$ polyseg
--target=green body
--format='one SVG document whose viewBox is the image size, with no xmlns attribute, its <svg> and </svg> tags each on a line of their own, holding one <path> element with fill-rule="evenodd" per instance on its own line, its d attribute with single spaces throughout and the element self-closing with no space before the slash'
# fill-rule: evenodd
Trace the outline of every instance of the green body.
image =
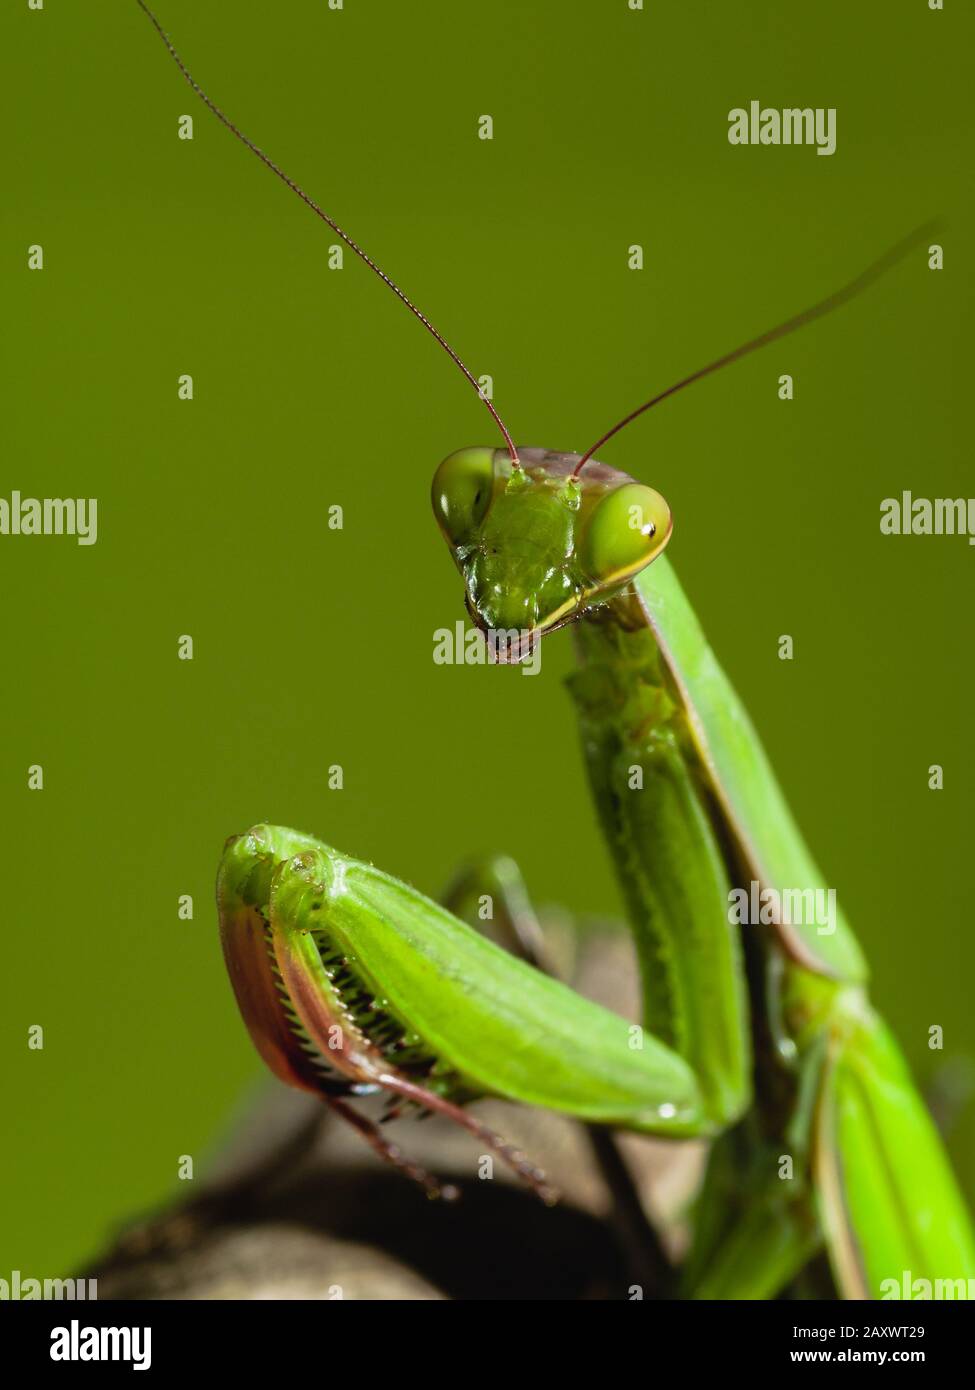
<svg viewBox="0 0 975 1390">
<path fill-rule="evenodd" d="M 537 1171 L 470 1115 L 467 1103 L 486 1093 L 551 1107 L 586 1121 L 671 1136 L 715 1137 L 682 1283 L 693 1296 L 768 1297 L 791 1287 L 824 1245 L 841 1296 L 874 1296 L 919 1279 L 946 1285 L 975 1280 L 975 1253 L 969 1221 L 939 1141 L 892 1038 L 867 1001 L 865 963 L 842 914 L 793 913 L 788 905 L 828 895 L 748 720 L 661 553 L 672 531 L 668 504 L 649 487 L 592 459 L 541 450 L 516 451 L 492 403 L 482 396 L 510 447 L 464 449 L 444 460 L 433 479 L 434 512 L 464 579 L 468 610 L 504 659 L 517 660 L 547 632 L 577 622 L 580 665 L 571 682 L 598 813 L 626 898 L 643 983 L 643 1029 L 589 1003 L 527 960 L 518 959 L 406 885 L 296 832 L 264 825 L 227 843 L 217 891 L 225 958 L 241 1011 L 261 1056 L 282 1080 L 321 1095 L 381 1153 L 437 1193 L 437 1185 L 348 1103 L 359 1093 L 388 1092 L 396 1109 L 412 1104 L 447 1115 L 496 1149 L 547 1201 L 554 1196 Z M 709 364 L 630 413 L 601 442 L 665 396 L 843 304 L 928 235 L 921 228 L 837 293 Z M 203 93 L 144 0 L 138 1 L 185 77 L 215 115 L 399 296 L 446 350 L 476 390 L 478 382 L 432 325 L 364 251 Z M 752 911 L 743 925 L 738 894 Z"/>
<path fill-rule="evenodd" d="M 385 1089 L 473 1126 L 462 1107 L 483 1094 L 553 1108 L 583 1120 L 661 1135 L 715 1137 L 682 1283 L 687 1296 L 763 1298 L 789 1288 L 824 1246 L 841 1297 L 878 1297 L 912 1279 L 952 1281 L 975 1279 L 975 1252 L 969 1220 L 938 1137 L 890 1033 L 868 1003 L 863 953 L 840 911 L 788 920 L 783 904 L 826 901 L 827 888 L 797 829 L 755 733 L 661 551 L 670 535 L 669 510 L 653 491 L 597 463 L 573 479 L 575 457 L 528 449 L 515 469 L 503 452 L 481 449 L 450 456 L 434 479 L 434 510 L 465 580 L 468 610 L 484 629 L 507 628 L 514 658 L 551 630 L 576 619 L 579 668 L 570 681 L 598 814 L 625 896 L 642 975 L 644 1027 L 638 1029 L 508 952 L 405 884 L 293 831 L 263 826 L 228 843 L 218 890 L 225 951 L 244 1017 L 263 1056 L 282 1079 L 325 1093 Z M 742 926 L 732 908 L 734 890 L 772 905 Z"/>
<path fill-rule="evenodd" d="M 718 1144 L 712 1163 L 726 1178 L 706 1185 L 698 1222 L 698 1242 L 687 1271 L 687 1290 L 710 1297 L 771 1297 L 803 1268 L 824 1235 L 836 1286 L 847 1297 L 877 1297 L 903 1282 L 903 1270 L 932 1281 L 973 1278 L 975 1256 L 969 1220 L 941 1144 L 892 1036 L 866 998 L 863 954 L 840 912 L 822 933 L 816 923 L 744 925 L 728 953 L 727 886 L 814 889 L 826 886 L 797 830 L 750 722 L 704 637 L 666 559 L 660 558 L 636 579 L 638 617 L 631 628 L 611 614 L 579 625 L 582 668 L 570 683 L 580 707 L 592 785 L 626 896 L 642 962 L 647 1023 L 711 1080 L 714 1105 L 733 1103 L 741 1048 L 735 1027 L 748 980 L 752 1100 L 740 1125 Z M 619 795 L 629 769 L 644 765 L 643 795 Z"/>
</svg>

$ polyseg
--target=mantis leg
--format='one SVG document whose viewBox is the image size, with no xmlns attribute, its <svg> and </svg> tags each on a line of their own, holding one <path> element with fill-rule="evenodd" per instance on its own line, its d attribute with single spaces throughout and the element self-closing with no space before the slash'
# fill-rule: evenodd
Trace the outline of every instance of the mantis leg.
<svg viewBox="0 0 975 1390">
<path fill-rule="evenodd" d="M 469 863 L 454 877 L 444 897 L 445 906 L 472 925 L 480 925 L 510 953 L 554 977 L 559 975 L 517 861 L 507 856 L 495 856 Z M 594 1157 L 612 1197 L 612 1220 L 620 1246 L 626 1255 L 634 1275 L 643 1286 L 664 1297 L 673 1289 L 674 1271 L 659 1232 L 646 1211 L 638 1189 L 611 1130 L 589 1124 L 586 1130 Z"/>
<path fill-rule="evenodd" d="M 829 1025 L 825 1061 L 813 1126 L 812 1165 L 824 1233 L 836 1283 L 846 1298 L 969 1298 L 975 1282 L 975 1245 L 965 1206 L 931 1117 L 916 1091 L 902 1054 L 889 1030 L 862 996 L 842 999 Z"/>
<path fill-rule="evenodd" d="M 751 1115 L 715 1140 L 704 1186 L 696 1204 L 695 1243 L 680 1280 L 684 1296 L 702 1299 L 763 1299 L 774 1297 L 794 1280 L 824 1245 L 807 1176 L 810 1116 L 806 1113 L 803 1143 L 772 1145 L 761 1137 Z M 536 964 L 547 955 L 539 921 L 515 861 L 499 857 L 472 864 L 455 878 L 444 901 L 453 911 L 475 924 L 489 906 L 491 935 L 512 952 Z M 593 1148 L 614 1197 L 618 1233 L 641 1277 L 655 1290 L 672 1288 L 673 1272 L 662 1244 L 646 1214 L 610 1132 L 589 1125 Z M 794 1180 L 782 1180 L 779 1160 L 783 1147 L 801 1148 L 805 1156 Z"/>
<path fill-rule="evenodd" d="M 326 1096 L 325 1100 L 330 1109 L 354 1129 L 383 1161 L 398 1169 L 423 1189 L 429 1197 L 453 1200 L 458 1196 L 456 1187 L 449 1184 L 442 1184 L 424 1168 L 403 1154 L 402 1150 L 383 1135 L 377 1126 L 347 1101 L 335 1096 Z"/>
<path fill-rule="evenodd" d="M 625 898 L 641 970 L 646 1025 L 685 1060 L 695 1073 L 713 1129 L 726 1127 L 742 1113 L 750 1099 L 750 1050 L 748 1002 L 741 939 L 729 916 L 730 868 L 687 737 L 686 716 L 667 690 L 656 646 L 649 631 L 626 632 L 617 620 L 587 621 L 578 628 L 583 667 L 568 682 L 580 712 L 584 750 L 597 809 Z"/>
<path fill-rule="evenodd" d="M 716 1143 L 698 1208 L 695 1246 L 684 1272 L 686 1292 L 696 1298 L 768 1298 L 786 1288 L 817 1253 L 825 1248 L 836 1289 L 843 1298 L 968 1297 L 975 1258 L 967 1213 L 932 1122 L 916 1090 L 896 1042 L 858 987 L 837 987 L 800 969 L 789 972 L 783 998 L 793 1018 L 803 1009 L 807 1026 L 797 1029 L 798 1073 L 794 1098 L 778 1140 L 755 1112 Z"/>
<path fill-rule="evenodd" d="M 449 1117 L 497 1150 L 547 1201 L 553 1196 L 535 1170 L 463 1107 L 478 1097 L 490 1095 L 555 1109 L 585 1121 L 680 1137 L 714 1131 L 715 1119 L 688 1064 L 673 1048 L 502 949 L 409 886 L 296 831 L 261 825 L 227 843 L 218 882 L 221 928 L 228 967 L 245 1021 L 262 1056 L 283 1081 L 341 1099 L 382 1090 Z"/>
<path fill-rule="evenodd" d="M 694 1243 L 682 1272 L 682 1296 L 698 1299 L 730 1299 L 761 1300 L 775 1297 L 796 1278 L 822 1248 L 822 1237 L 809 1185 L 801 1172 L 791 1181 L 782 1178 L 780 1145 L 773 1145 L 759 1134 L 755 1116 L 749 1116 L 714 1142 L 704 1184 L 696 1202 Z"/>
<path fill-rule="evenodd" d="M 490 856 L 465 865 L 452 879 L 443 899 L 446 908 L 471 926 L 482 930 L 512 955 L 554 977 L 557 973 L 544 937 L 538 915 L 528 893 L 523 876 L 516 862 L 508 856 Z"/>
<path fill-rule="evenodd" d="M 496 855 L 472 860 L 455 873 L 442 897 L 444 907 L 474 929 L 480 930 L 512 955 L 551 975 L 556 975 L 544 938 L 540 922 L 518 864 L 510 856 Z M 400 1116 L 405 1102 L 401 1096 L 390 1095 L 383 1124 Z"/>
</svg>

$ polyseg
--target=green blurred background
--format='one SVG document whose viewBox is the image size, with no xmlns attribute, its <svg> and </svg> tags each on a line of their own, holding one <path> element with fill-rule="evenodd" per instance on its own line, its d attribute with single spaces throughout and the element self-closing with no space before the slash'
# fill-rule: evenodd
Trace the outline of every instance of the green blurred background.
<svg viewBox="0 0 975 1390">
<path fill-rule="evenodd" d="M 47 1 L 39 13 L 13 0 L 3 5 L 2 494 L 98 497 L 99 542 L 0 537 L 4 666 L 0 801 L 4 830 L 0 1274 L 64 1275 L 94 1252 L 120 1222 L 174 1190 L 179 1154 L 205 1159 L 262 1071 L 237 1015 L 219 953 L 211 886 L 224 837 L 261 818 L 294 824 L 437 892 L 458 859 L 479 848 L 517 853 L 537 897 L 596 912 L 619 905 L 589 801 L 562 679 L 572 659 L 567 635 L 545 645 L 542 676 L 432 664 L 433 630 L 464 615 L 458 581 L 429 511 L 429 476 L 447 451 L 496 438 L 485 410 L 433 342 L 350 254 L 341 273 L 326 268 L 331 234 L 212 119 L 188 89 L 134 0 Z M 933 14 L 924 0 L 657 4 L 633 13 L 624 0 L 348 0 L 340 13 L 321 0 L 156 0 L 161 21 L 208 92 L 403 284 L 475 370 L 494 376 L 497 405 L 521 443 L 580 450 L 639 400 L 838 285 L 918 222 L 943 214 L 946 269 L 931 273 L 921 252 L 853 306 L 668 402 L 612 443 L 603 456 L 663 490 L 677 518 L 670 555 L 760 731 L 829 882 L 836 885 L 874 966 L 875 992 L 923 1082 L 975 1053 L 969 887 L 973 791 L 971 602 L 975 553 L 961 538 L 881 538 L 878 505 L 886 495 L 963 496 L 972 491 L 966 398 L 973 370 L 968 66 L 975 21 L 960 3 Z M 729 146 L 726 113 L 755 97 L 767 106 L 836 106 L 838 152 Z M 953 1158 L 972 1194 L 975 1122 L 969 1108 L 952 1133 Z M 44 271 L 26 270 L 29 244 L 44 245 Z M 645 270 L 627 270 L 629 244 L 645 246 Z M 776 398 L 782 372 L 795 375 L 795 401 Z M 779 634 L 794 635 L 796 660 L 777 659 Z M 345 790 L 327 790 L 329 764 L 344 765 Z M 926 789 L 933 762 L 945 765 L 945 791 Z M 944 1026 L 945 1053 L 927 1050 L 930 1025 Z M 195 400 L 177 400 L 179 374 L 193 374 Z M 193 635 L 195 660 L 177 661 L 179 635 Z M 27 1028 L 44 1025 L 44 1051 L 27 1050 Z M 32 763 L 44 765 L 44 791 L 26 789 Z M 483 113 L 495 118 L 493 143 L 475 135 Z M 193 142 L 176 139 L 182 113 L 196 122 Z M 333 503 L 345 507 L 344 531 L 325 525 Z M 176 900 L 189 893 L 196 915 L 179 921 Z"/>
</svg>

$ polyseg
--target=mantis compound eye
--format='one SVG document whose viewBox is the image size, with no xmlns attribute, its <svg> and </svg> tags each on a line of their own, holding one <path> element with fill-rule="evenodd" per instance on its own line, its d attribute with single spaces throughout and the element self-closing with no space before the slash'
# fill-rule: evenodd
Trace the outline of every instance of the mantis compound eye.
<svg viewBox="0 0 975 1390">
<path fill-rule="evenodd" d="M 456 546 L 468 542 L 488 511 L 494 490 L 494 449 L 487 447 L 473 447 L 457 451 L 444 459 L 435 473 L 432 486 L 432 504 L 437 521 L 449 541 Z"/>
<path fill-rule="evenodd" d="M 643 568 L 664 548 L 670 536 L 672 521 L 669 505 L 659 493 L 643 484 L 631 482 L 610 491 L 596 504 L 578 547 L 580 563 L 588 575 L 602 585 L 625 580 Z"/>
</svg>

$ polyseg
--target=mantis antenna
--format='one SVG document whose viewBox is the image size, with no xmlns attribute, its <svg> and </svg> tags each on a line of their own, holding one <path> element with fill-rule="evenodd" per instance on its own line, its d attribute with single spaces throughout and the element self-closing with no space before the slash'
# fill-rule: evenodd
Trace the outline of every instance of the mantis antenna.
<svg viewBox="0 0 975 1390">
<path fill-rule="evenodd" d="M 573 471 L 574 478 L 602 445 L 646 411 L 680 390 L 731 363 L 803 327 L 848 302 L 895 265 L 916 245 L 934 231 L 937 224 L 931 221 L 916 228 L 843 287 L 815 304 L 694 372 L 636 408 L 605 433 L 586 451 Z"/>
<path fill-rule="evenodd" d="M 599 448 L 639 416 L 668 397 L 725 366 L 803 327 L 852 299 L 898 262 L 934 229 L 934 224 L 929 222 L 911 232 L 844 287 L 789 319 L 704 366 L 637 407 L 601 436 L 583 455 L 572 473 L 575 478 Z M 514 469 L 521 469 L 521 464 L 510 434 L 494 405 L 484 394 L 472 372 L 426 316 L 355 240 L 347 233 L 293 180 L 226 116 L 194 79 L 158 19 L 145 0 L 136 0 L 139 6 L 150 20 L 186 81 L 213 114 L 333 231 L 388 287 L 434 338 L 463 374 L 485 405 L 502 433 Z"/>
<path fill-rule="evenodd" d="M 502 433 L 514 468 L 521 468 L 516 448 L 506 427 L 493 404 L 483 393 L 479 384 L 467 366 L 425 315 L 363 249 L 293 180 L 237 127 L 211 99 L 192 76 L 156 16 L 144 0 L 136 1 L 150 20 L 186 81 L 213 114 L 335 233 L 389 288 L 428 331 L 458 367 L 484 403 Z"/>
</svg>

